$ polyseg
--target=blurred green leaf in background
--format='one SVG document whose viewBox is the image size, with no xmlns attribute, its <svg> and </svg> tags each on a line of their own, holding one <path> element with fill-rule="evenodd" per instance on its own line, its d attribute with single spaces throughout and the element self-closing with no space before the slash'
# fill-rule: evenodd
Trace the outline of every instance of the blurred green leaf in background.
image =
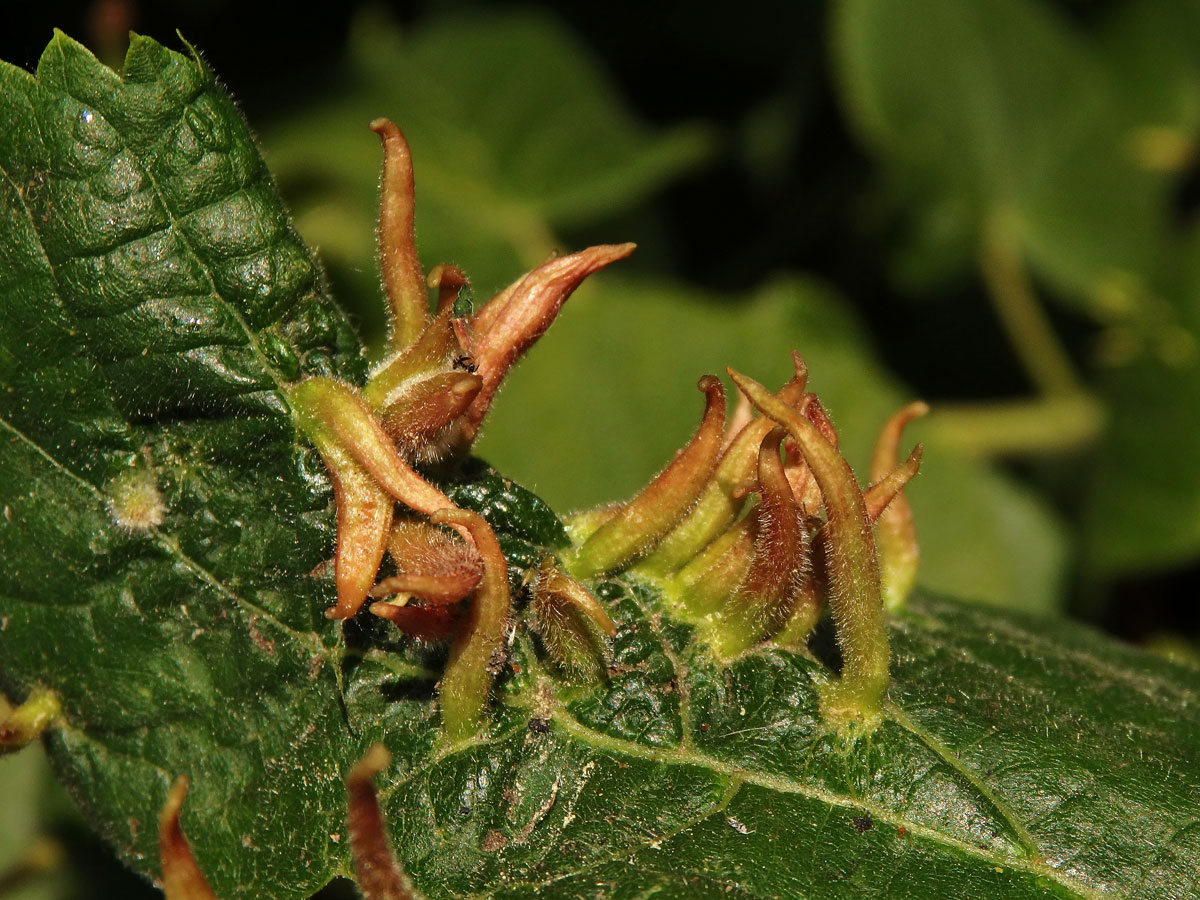
<svg viewBox="0 0 1200 900">
<path fill-rule="evenodd" d="M 1197 76 L 1178 40 L 1197 24 L 1192 4 L 1123 4 L 1091 33 L 1070 26 L 1052 4 L 1004 0 L 957 3 L 930 0 L 902 6 L 874 0 L 848 0 L 835 16 L 836 58 L 847 114 L 880 161 L 882 180 L 908 191 L 904 214 L 913 224 L 919 256 L 933 231 L 922 222 L 941 206 L 967 211 L 956 220 L 968 235 L 942 236 L 962 250 L 961 269 L 979 268 L 1032 383 L 1045 395 L 1071 395 L 1099 402 L 1107 425 L 1098 435 L 1074 435 L 1093 450 L 1079 523 L 1084 578 L 1093 581 L 1192 559 L 1200 547 L 1200 434 L 1196 401 L 1200 391 L 1200 357 L 1196 344 L 1195 224 L 1177 221 L 1176 190 L 1195 149 Z M 1034 295 L 1068 306 L 1096 331 L 1072 353 L 1060 343 Z"/>
</svg>

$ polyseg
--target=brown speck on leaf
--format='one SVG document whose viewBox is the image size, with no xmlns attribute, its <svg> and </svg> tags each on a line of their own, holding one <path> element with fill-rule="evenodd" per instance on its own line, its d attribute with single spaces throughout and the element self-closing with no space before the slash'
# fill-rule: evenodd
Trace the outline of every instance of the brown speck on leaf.
<svg viewBox="0 0 1200 900">
<path fill-rule="evenodd" d="M 487 664 L 487 671 L 494 676 L 499 675 L 503 670 L 507 662 L 507 655 L 503 647 L 497 647 L 492 651 Z"/>
<path fill-rule="evenodd" d="M 548 733 L 550 729 L 550 723 L 548 719 L 535 717 L 530 719 L 527 726 L 529 731 L 539 735 Z"/>
<path fill-rule="evenodd" d="M 856 831 L 860 834 L 867 832 L 873 827 L 873 821 L 869 815 L 865 815 L 860 817 L 856 817 L 852 819 L 852 824 Z"/>
<path fill-rule="evenodd" d="M 139 819 L 135 817 L 131 817 L 127 819 L 127 824 L 129 828 L 130 834 L 133 839 L 136 839 L 140 831 L 141 824 Z"/>
<path fill-rule="evenodd" d="M 504 835 L 497 831 L 493 830 L 488 832 L 483 841 L 480 848 L 486 852 L 494 852 L 499 850 L 506 846 L 507 840 Z"/>
<path fill-rule="evenodd" d="M 257 628 L 260 617 L 256 614 L 249 616 L 247 623 L 250 635 L 255 644 L 261 649 L 269 655 L 275 655 L 275 642 L 264 637 Z"/>
</svg>

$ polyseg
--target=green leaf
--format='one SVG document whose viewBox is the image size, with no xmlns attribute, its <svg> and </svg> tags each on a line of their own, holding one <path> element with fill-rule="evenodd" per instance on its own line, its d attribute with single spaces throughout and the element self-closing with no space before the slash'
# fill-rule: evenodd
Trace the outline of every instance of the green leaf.
<svg viewBox="0 0 1200 900">
<path fill-rule="evenodd" d="M 879 729 L 847 746 L 818 717 L 818 688 L 832 676 L 822 639 L 810 655 L 760 646 L 720 669 L 648 582 L 627 577 L 593 585 L 618 627 L 608 681 L 571 688 L 546 673 L 518 616 L 511 665 L 501 678 L 491 722 L 477 740 L 443 745 L 432 690 L 445 654 L 400 639 L 370 616 L 340 626 L 320 616 L 334 595 L 331 577 L 313 573 L 333 549 L 331 491 L 318 458 L 297 436 L 279 386 L 306 371 L 362 378 L 359 350 L 282 211 L 243 122 L 200 61 L 135 37 L 121 79 L 61 34 L 49 46 L 35 76 L 0 65 L 0 222 L 0 558 L 0 688 L 17 701 L 38 686 L 58 692 L 66 722 L 46 739 L 55 768 L 91 822 L 139 872 L 158 871 L 154 823 L 171 780 L 185 772 L 193 783 L 181 820 L 201 866 L 222 898 L 303 898 L 335 875 L 348 874 L 343 777 L 371 742 L 385 741 L 396 761 L 380 780 L 396 851 L 426 897 L 842 898 L 852 893 L 916 898 L 1183 897 L 1197 892 L 1195 798 L 1200 788 L 1200 673 L 1114 644 L 1079 627 L 922 597 L 891 622 L 895 676 Z M 564 537 L 560 522 L 538 498 L 478 462 L 446 474 L 443 487 L 459 502 L 485 514 L 500 533 L 513 583 Z M 856 347 L 818 298 L 793 306 L 811 326 L 813 368 Z M 829 395 L 845 390 L 844 428 L 888 396 L 869 366 Z M 763 301 L 760 325 L 770 329 L 778 315 Z M 620 374 L 610 357 L 591 376 Z"/>
<path fill-rule="evenodd" d="M 1195 253 L 1168 228 L 1174 216 L 1168 176 L 1188 165 L 1200 121 L 1197 64 L 1187 36 L 1196 29 L 1196 11 L 1190 3 L 1122 4 L 1110 11 L 1098 36 L 1073 27 L 1046 6 L 1021 0 L 926 0 L 902 5 L 866 0 L 842 3 L 836 21 L 838 59 L 847 106 L 857 127 L 882 158 L 887 182 L 901 186 L 916 233 L 898 268 L 906 280 L 928 287 L 931 279 L 977 264 L 982 231 L 1011 240 L 1051 299 L 1070 299 L 1107 327 L 1092 358 L 1100 364 L 1093 390 L 1108 423 L 1085 470 L 1087 502 L 1082 517 L 1084 577 L 1096 583 L 1125 574 L 1186 563 L 1200 553 L 1200 475 L 1193 461 L 1200 441 L 1195 410 L 1200 387 L 1195 279 L 1175 276 Z"/>
<path fill-rule="evenodd" d="M 489 419 L 479 450 L 497 467 L 536 489 L 557 509 L 578 508 L 632 495 L 672 458 L 698 424 L 703 404 L 694 384 L 702 373 L 722 374 L 727 364 L 768 382 L 782 383 L 791 375 L 790 351 L 804 352 L 814 387 L 833 417 L 855 469 L 864 473 L 877 431 L 890 414 L 913 397 L 874 361 L 868 338 L 834 295 L 811 281 L 784 277 L 745 297 L 719 296 L 676 284 L 625 279 L 611 272 L 573 297 L 550 335 L 508 380 L 503 398 Z M 1061 525 L 1036 498 L 994 468 L 955 452 L 915 423 L 905 442 L 927 441 L 921 476 L 907 492 L 913 502 L 922 550 L 919 582 L 929 589 L 1015 608 L 1045 611 L 1060 608 L 1065 549 Z M 536 423 L 537 439 L 530 440 L 531 423 Z"/>
<path fill-rule="evenodd" d="M 586 691 L 513 682 L 508 699 L 552 727 L 528 728 L 520 715 L 473 749 L 419 763 L 400 762 L 384 803 L 410 872 L 431 896 L 554 897 L 633 896 L 803 898 L 892 895 L 903 898 L 1182 897 L 1197 889 L 1195 813 L 1198 673 L 1120 647 L 1072 625 L 1006 616 L 925 598 L 894 622 L 895 676 L 883 723 L 871 738 L 846 748 L 819 722 L 815 685 L 829 676 L 820 663 L 780 650 L 754 651 L 720 672 L 682 628 L 657 615 L 654 591 L 609 582 L 600 591 L 620 630 L 615 647 L 617 673 L 606 687 Z"/>
<path fill-rule="evenodd" d="M 378 138 L 366 129 L 369 121 L 384 114 L 402 126 L 416 159 L 418 238 L 424 260 L 465 265 L 482 298 L 503 287 L 514 273 L 536 266 L 559 247 L 554 232 L 629 210 L 663 185 L 692 169 L 710 154 L 711 137 L 697 125 L 656 132 L 636 119 L 584 43 L 552 18 L 537 13 L 476 14 L 436 19 L 407 35 L 379 16 L 362 16 L 353 30 L 346 62 L 328 90 L 264 132 L 271 166 L 293 198 L 301 230 L 365 302 L 365 315 L 376 315 L 374 213 L 381 155 Z"/>
<path fill-rule="evenodd" d="M 1109 426 L 1097 454 L 1085 515 L 1084 548 L 1089 570 L 1103 578 L 1186 564 L 1200 554 L 1200 467 L 1195 463 L 1200 450 L 1200 296 L 1200 230 L 1193 228 L 1179 260 L 1181 271 L 1174 274 L 1171 296 L 1174 304 L 1159 311 L 1168 313 L 1142 334 L 1122 334 L 1131 345 L 1129 355 L 1103 373 L 1101 384 L 1112 412 Z"/>
<path fill-rule="evenodd" d="M 331 649 L 338 632 L 318 614 L 329 587 L 307 574 L 331 552 L 330 494 L 319 459 L 298 441 L 277 387 L 302 372 L 331 370 L 356 379 L 363 372 L 355 338 L 322 290 L 317 268 L 282 212 L 273 184 L 238 112 L 202 63 L 134 37 L 121 79 L 60 34 L 44 53 L 35 77 L 4 63 L 0 70 L 0 229 L 0 458 L 3 519 L 0 531 L 3 687 L 16 700 L 38 685 L 59 692 L 68 724 L 50 743 L 55 764 L 87 816 L 130 862 L 152 872 L 157 867 L 156 812 L 174 775 L 189 772 L 198 784 L 190 809 L 223 812 L 193 834 L 201 853 L 227 852 L 231 835 L 254 836 L 217 884 L 288 882 L 293 896 L 304 896 L 335 873 L 338 862 L 323 851 L 330 838 L 292 826 L 304 819 L 337 821 L 341 814 L 339 673 Z M 161 511 L 132 517 L 117 490 L 131 476 L 160 496 Z M 309 760 L 306 791 L 286 790 Z M 267 806 L 276 825 L 264 830 L 253 824 Z"/>
<path fill-rule="evenodd" d="M 841 83 L 851 120 L 888 165 L 920 178 L 924 193 L 934 192 L 946 207 L 971 209 L 975 232 L 1000 217 L 1038 270 L 1066 298 L 1099 316 L 1110 315 L 1114 282 L 1133 277 L 1153 284 L 1166 226 L 1166 181 L 1136 166 L 1128 144 L 1137 121 L 1106 77 L 1093 47 L 1044 5 L 1022 0 L 925 0 L 900 5 L 879 0 L 851 0 L 837 7 L 835 42 Z"/>
<path fill-rule="evenodd" d="M 1194 138 L 1200 126 L 1200 57 L 1196 50 L 1200 32 L 1200 7 L 1192 0 L 1142 0 L 1138 3 L 1119 4 L 1108 11 L 1097 34 L 1106 63 L 1111 66 L 1123 93 L 1127 95 L 1142 124 L 1177 129 L 1186 138 Z"/>
</svg>

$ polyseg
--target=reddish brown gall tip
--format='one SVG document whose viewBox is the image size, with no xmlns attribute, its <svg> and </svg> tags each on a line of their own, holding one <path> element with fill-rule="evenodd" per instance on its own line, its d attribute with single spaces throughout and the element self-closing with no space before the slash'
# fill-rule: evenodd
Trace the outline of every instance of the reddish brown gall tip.
<svg viewBox="0 0 1200 900">
<path fill-rule="evenodd" d="M 159 824 L 159 838 L 162 872 L 162 886 L 166 900 L 216 900 L 216 897 L 196 862 L 180 824 L 181 809 L 189 790 L 189 779 L 181 774 L 175 781 L 161 810 Z"/>
</svg>

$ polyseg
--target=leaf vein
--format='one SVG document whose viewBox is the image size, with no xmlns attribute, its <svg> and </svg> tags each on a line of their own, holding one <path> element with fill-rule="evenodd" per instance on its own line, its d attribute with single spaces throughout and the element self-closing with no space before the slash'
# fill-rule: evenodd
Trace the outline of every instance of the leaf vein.
<svg viewBox="0 0 1200 900">
<path fill-rule="evenodd" d="M 957 754 L 936 737 L 921 727 L 893 702 L 887 701 L 885 706 L 888 717 L 912 734 L 939 758 L 967 780 L 991 805 L 999 814 L 1001 818 L 1013 831 L 1024 850 L 1035 860 L 1042 860 L 1044 856 L 1037 843 L 1024 825 L 1020 822 L 1015 813 L 975 771 L 965 764 Z"/>
<path fill-rule="evenodd" d="M 910 833 L 989 862 L 1003 861 L 1009 867 L 1045 877 L 1088 900 L 1103 900 L 1109 896 L 1065 875 L 1040 859 L 1006 855 L 1000 856 L 981 847 L 940 832 L 923 823 L 909 821 L 891 809 L 862 798 L 844 796 L 790 779 L 753 770 L 693 751 L 688 752 L 667 748 L 652 748 L 598 732 L 574 719 L 564 705 L 557 698 L 554 717 L 571 734 L 580 740 L 611 752 L 659 763 L 695 766 L 742 780 L 784 794 L 795 794 L 835 807 L 865 811 L 874 819 L 907 829 Z"/>
<path fill-rule="evenodd" d="M 258 361 L 280 388 L 287 382 L 270 362 L 259 344 L 257 333 L 251 327 L 234 301 L 223 294 L 217 286 L 205 257 L 199 253 L 180 222 L 180 218 L 167 202 L 166 196 L 152 170 L 140 154 L 134 150 L 128 138 L 108 116 L 103 118 L 120 139 L 124 149 L 135 162 L 141 173 L 147 178 L 168 219 L 168 226 L 193 259 L 199 263 L 210 289 L 210 295 L 224 307 L 245 333 L 248 344 Z M 181 123 L 193 101 L 209 89 L 206 85 L 195 93 L 183 106 L 174 124 Z M 218 199 L 224 202 L 243 190 L 245 186 L 240 186 Z M 81 105 L 90 105 L 64 89 L 63 94 Z M 255 178 L 266 177 L 257 172 Z"/>
</svg>

